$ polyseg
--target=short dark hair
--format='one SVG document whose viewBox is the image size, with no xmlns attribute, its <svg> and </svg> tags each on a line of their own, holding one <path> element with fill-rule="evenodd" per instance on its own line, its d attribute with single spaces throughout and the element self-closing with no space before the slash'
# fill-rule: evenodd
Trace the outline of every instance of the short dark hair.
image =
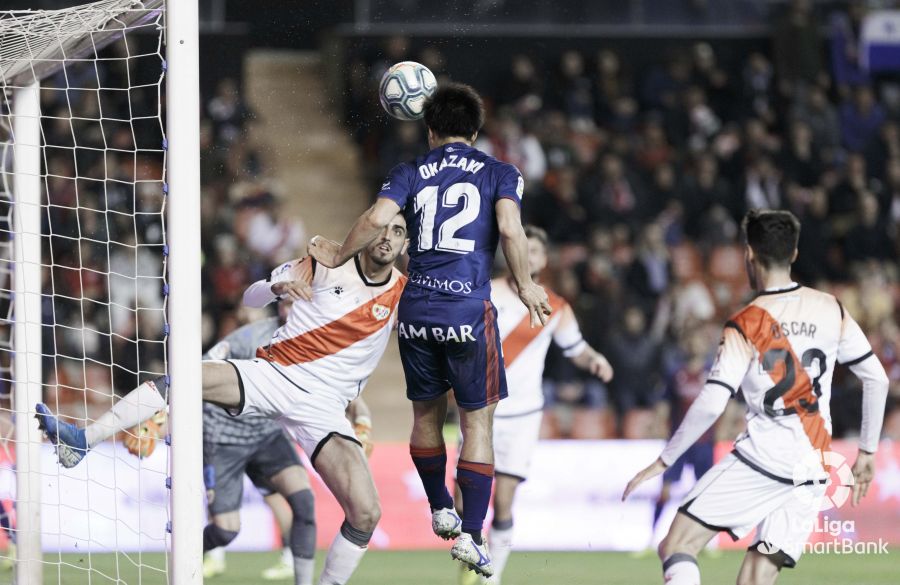
<svg viewBox="0 0 900 585">
<path fill-rule="evenodd" d="M 756 257 L 765 268 L 790 266 L 798 245 L 800 230 L 800 223 L 796 216 L 789 211 L 757 209 L 748 211 L 743 220 L 742 225 L 747 244 L 751 247 Z"/>
<path fill-rule="evenodd" d="M 541 228 L 530 224 L 523 227 L 527 239 L 536 239 L 544 246 L 545 250 L 549 248 L 549 240 L 547 232 Z"/>
<path fill-rule="evenodd" d="M 458 83 L 448 83 L 440 85 L 424 105 L 424 118 L 426 126 L 436 135 L 443 138 L 456 136 L 469 138 L 473 136 L 483 127 L 485 116 L 484 106 L 480 96 L 471 86 Z"/>
</svg>

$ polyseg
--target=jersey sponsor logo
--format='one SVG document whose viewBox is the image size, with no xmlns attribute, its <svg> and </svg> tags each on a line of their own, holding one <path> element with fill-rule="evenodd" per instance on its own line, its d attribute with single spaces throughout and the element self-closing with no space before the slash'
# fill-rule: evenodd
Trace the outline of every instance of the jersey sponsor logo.
<svg viewBox="0 0 900 585">
<path fill-rule="evenodd" d="M 472 334 L 474 328 L 470 325 L 462 325 L 458 327 L 434 327 L 418 326 L 401 322 L 398 324 L 398 336 L 404 339 L 442 342 L 475 342 L 476 340 Z"/>
<path fill-rule="evenodd" d="M 473 283 L 469 281 L 464 282 L 459 280 L 435 278 L 431 276 L 416 272 L 409 272 L 409 282 L 424 287 L 460 294 L 472 294 Z"/>
<path fill-rule="evenodd" d="M 486 164 L 474 159 L 470 160 L 465 157 L 460 157 L 457 155 L 451 154 L 441 159 L 441 163 L 435 162 L 427 163 L 419 166 L 418 171 L 421 178 L 426 180 L 433 177 L 446 168 L 456 168 L 468 173 L 474 174 L 481 170 Z"/>
<path fill-rule="evenodd" d="M 381 189 L 382 191 L 385 190 L 390 187 L 391 182 L 389 181 L 382 183 Z"/>
<path fill-rule="evenodd" d="M 517 182 L 516 192 L 517 196 L 521 199 L 523 197 L 524 191 L 524 180 L 522 176 L 519 176 Z"/>
<path fill-rule="evenodd" d="M 386 319 L 390 314 L 390 308 L 384 305 L 380 304 L 374 304 L 372 307 L 372 313 L 375 318 L 380 321 Z"/>
</svg>

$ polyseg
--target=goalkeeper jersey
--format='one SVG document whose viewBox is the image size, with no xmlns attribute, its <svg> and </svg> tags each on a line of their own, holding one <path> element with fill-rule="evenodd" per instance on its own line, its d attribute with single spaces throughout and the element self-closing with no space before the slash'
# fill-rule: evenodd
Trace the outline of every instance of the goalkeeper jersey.
<svg viewBox="0 0 900 585">
<path fill-rule="evenodd" d="M 859 326 L 834 296 L 798 285 L 793 285 L 788 288 L 763 292 L 727 322 L 716 360 L 711 370 L 708 383 L 724 386 L 735 393 L 738 388 L 742 389 L 747 405 L 747 430 L 736 440 L 735 451 L 737 456 L 751 466 L 779 479 L 793 480 L 795 465 L 809 461 L 830 448 L 831 435 L 830 398 L 835 363 L 853 365 L 872 356 L 870 344 Z"/>
<path fill-rule="evenodd" d="M 266 417 L 251 415 L 235 417 L 228 414 L 222 407 L 209 403 L 203 402 L 203 434 L 205 443 L 244 445 L 258 444 L 272 434 L 283 432 L 280 424 Z M 280 324 L 276 316 L 247 324 L 229 334 L 208 350 L 203 359 L 251 359 L 259 346 L 268 344 Z"/>
</svg>

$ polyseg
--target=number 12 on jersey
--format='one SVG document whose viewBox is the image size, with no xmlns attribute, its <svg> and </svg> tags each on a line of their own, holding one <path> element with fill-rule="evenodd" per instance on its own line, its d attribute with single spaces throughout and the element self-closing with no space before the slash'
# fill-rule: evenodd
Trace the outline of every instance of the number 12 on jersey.
<svg viewBox="0 0 900 585">
<path fill-rule="evenodd" d="M 444 192 L 439 205 L 445 208 L 457 207 L 461 202 L 463 207 L 457 212 L 443 221 L 439 226 L 435 226 L 439 200 L 439 186 L 425 187 L 415 195 L 414 208 L 415 212 L 420 215 L 418 243 L 418 251 L 425 251 L 433 249 L 460 254 L 466 254 L 475 250 L 475 240 L 455 237 L 457 232 L 477 219 L 480 211 L 481 197 L 478 188 L 472 183 L 465 182 L 452 184 Z M 433 245 L 436 227 L 438 231 L 437 246 Z"/>
</svg>

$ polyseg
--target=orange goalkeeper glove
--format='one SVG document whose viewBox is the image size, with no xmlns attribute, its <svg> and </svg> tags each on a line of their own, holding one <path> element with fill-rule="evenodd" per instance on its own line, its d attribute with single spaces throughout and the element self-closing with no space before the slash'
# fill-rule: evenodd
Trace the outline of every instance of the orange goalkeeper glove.
<svg viewBox="0 0 900 585">
<path fill-rule="evenodd" d="M 150 456 L 155 449 L 156 444 L 160 437 L 160 427 L 154 420 L 155 417 L 138 425 L 127 432 L 124 443 L 128 451 L 132 454 L 140 458 L 144 458 Z"/>
<path fill-rule="evenodd" d="M 354 424 L 354 430 L 356 437 L 361 443 L 367 458 L 371 456 L 374 448 L 374 444 L 372 438 L 372 429 L 371 418 L 364 416 L 360 416 L 355 419 Z"/>
</svg>

